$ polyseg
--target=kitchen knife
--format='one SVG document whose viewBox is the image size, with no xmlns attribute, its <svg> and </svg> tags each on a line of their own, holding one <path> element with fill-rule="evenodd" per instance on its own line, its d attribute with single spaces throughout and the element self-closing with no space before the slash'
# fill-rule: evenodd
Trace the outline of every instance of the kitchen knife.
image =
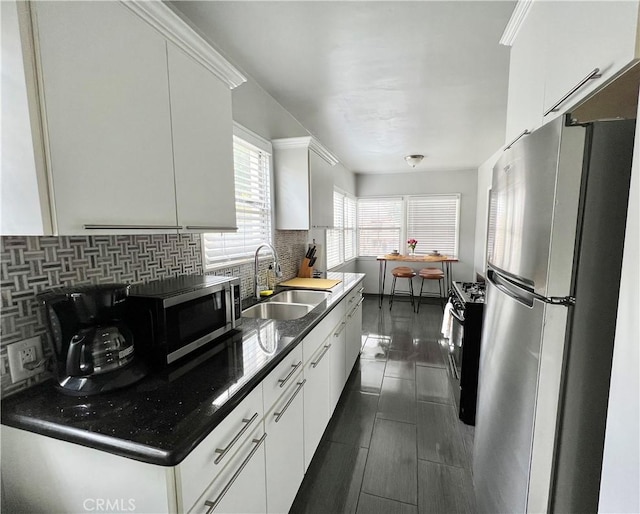
<svg viewBox="0 0 640 514">
<path fill-rule="evenodd" d="M 312 248 L 314 247 L 309 247 L 305 255 L 305 259 L 306 258 L 310 259 L 312 255 Z"/>
<path fill-rule="evenodd" d="M 310 250 L 310 253 L 309 258 L 313 258 L 316 252 L 316 246 L 312 246 Z"/>
<path fill-rule="evenodd" d="M 317 258 L 316 257 L 312 257 L 309 262 L 308 267 L 313 267 L 314 263 L 315 263 Z"/>
</svg>

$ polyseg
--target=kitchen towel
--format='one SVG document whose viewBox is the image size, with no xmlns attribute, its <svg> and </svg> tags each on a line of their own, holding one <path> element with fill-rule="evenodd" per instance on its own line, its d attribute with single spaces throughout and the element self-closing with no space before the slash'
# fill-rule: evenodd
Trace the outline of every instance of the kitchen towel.
<svg viewBox="0 0 640 514">
<path fill-rule="evenodd" d="M 449 339 L 451 337 L 451 333 L 453 320 L 452 312 L 453 306 L 450 299 L 446 305 L 444 311 L 441 332 L 445 338 Z"/>
</svg>

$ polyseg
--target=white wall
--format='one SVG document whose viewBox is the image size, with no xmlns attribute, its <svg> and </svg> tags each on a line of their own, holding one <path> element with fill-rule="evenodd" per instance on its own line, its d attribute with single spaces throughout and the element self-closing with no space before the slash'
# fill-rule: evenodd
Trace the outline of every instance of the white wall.
<svg viewBox="0 0 640 514">
<path fill-rule="evenodd" d="M 608 513 L 640 513 L 640 379 L 640 355 L 639 348 L 640 326 L 638 315 L 640 311 L 640 274 L 638 256 L 640 252 L 640 126 L 636 125 L 634 155 L 623 261 L 610 390 L 601 481 L 599 512 Z"/>
<path fill-rule="evenodd" d="M 503 150 L 501 149 L 494 154 L 478 168 L 477 187 L 476 222 L 475 231 L 474 271 L 485 277 L 486 259 L 486 247 L 487 231 L 488 209 L 488 194 L 492 181 L 492 172 L 494 164 L 502 154 Z"/>
<path fill-rule="evenodd" d="M 398 174 L 356 174 L 356 193 L 357 197 L 457 193 L 461 193 L 460 221 L 459 262 L 452 264 L 452 268 L 454 280 L 471 281 L 474 277 L 474 257 L 477 195 L 477 170 L 467 170 L 414 172 Z M 365 293 L 378 293 L 378 286 L 379 266 L 374 257 L 368 258 L 358 258 L 356 271 L 367 274 L 365 285 Z M 390 280 L 386 281 L 385 292 L 389 292 Z M 420 287 L 420 280 L 414 279 L 414 287 Z M 431 284 L 432 292 L 436 284 Z"/>
</svg>

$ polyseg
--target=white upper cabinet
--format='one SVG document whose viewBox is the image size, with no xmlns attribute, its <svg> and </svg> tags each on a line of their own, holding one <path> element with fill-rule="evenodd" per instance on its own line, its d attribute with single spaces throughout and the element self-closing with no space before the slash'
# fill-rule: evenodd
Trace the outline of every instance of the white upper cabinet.
<svg viewBox="0 0 640 514">
<path fill-rule="evenodd" d="M 34 7 L 40 63 L 43 106 L 47 128 L 49 165 L 58 234 L 84 234 L 86 225 L 123 226 L 127 225 L 176 227 L 176 215 L 165 41 L 156 31 L 119 4 L 111 2 L 35 2 Z"/>
<path fill-rule="evenodd" d="M 234 171 L 232 139 L 233 133 L 230 89 L 209 71 L 171 44 L 168 44 L 168 57 L 175 178 L 178 224 L 188 231 L 215 231 L 236 229 Z"/>
<path fill-rule="evenodd" d="M 595 69 L 599 69 L 600 78 L 589 80 L 564 102 L 558 106 L 558 111 L 545 115 L 545 122 L 560 114 L 603 84 L 637 57 L 639 4 L 637 0 L 614 1 L 544 2 L 546 34 L 545 41 L 546 48 L 544 113 L 557 103 Z"/>
<path fill-rule="evenodd" d="M 639 0 L 617 1 L 536 1 L 532 2 L 528 13 L 523 20 L 511 49 L 506 132 L 505 142 L 509 143 L 525 130 L 531 131 L 571 109 L 610 79 L 636 61 L 638 57 L 638 32 Z M 597 68 L 599 77 L 587 79 Z"/>
<path fill-rule="evenodd" d="M 41 230 L 32 228 L 29 215 L 9 216 L 2 226 L 2 234 L 64 235 L 138 233 L 173 233 L 188 231 L 234 230 L 235 210 L 231 100 L 231 90 L 246 80 L 162 1 L 103 2 L 33 2 L 25 4 L 19 18 L 26 82 L 21 87 L 28 100 L 30 110 L 22 109 L 22 127 L 30 126 L 36 164 L 2 171 L 3 184 L 10 188 L 2 194 L 20 196 L 28 185 L 29 198 L 39 197 L 39 204 L 28 203 L 34 218 L 43 220 Z M 27 174 L 34 180 L 13 181 L 4 178 Z M 11 89 L 12 99 L 20 100 L 20 90 Z"/>
<path fill-rule="evenodd" d="M 276 228 L 283 230 L 308 230 L 312 228 L 333 228 L 333 190 L 334 180 L 332 167 L 339 161 L 316 140 L 310 137 L 299 137 L 273 140 L 276 202 Z"/>
<path fill-rule="evenodd" d="M 545 30 L 544 3 L 540 2 L 533 2 L 524 24 L 521 28 L 511 49 L 507 109 L 507 119 L 505 139 L 507 143 L 514 139 L 525 130 L 531 131 L 543 124 L 544 78 L 540 71 L 544 69 L 545 55 L 545 47 L 539 42 L 540 35 Z"/>
</svg>

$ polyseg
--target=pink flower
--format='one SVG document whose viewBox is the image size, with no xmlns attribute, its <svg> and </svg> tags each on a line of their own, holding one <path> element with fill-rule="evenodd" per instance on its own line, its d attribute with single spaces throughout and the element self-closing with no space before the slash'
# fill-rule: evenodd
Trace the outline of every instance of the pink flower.
<svg viewBox="0 0 640 514">
<path fill-rule="evenodd" d="M 409 246 L 414 247 L 417 245 L 418 241 L 415 239 L 412 238 L 408 240 L 407 243 Z"/>
</svg>

